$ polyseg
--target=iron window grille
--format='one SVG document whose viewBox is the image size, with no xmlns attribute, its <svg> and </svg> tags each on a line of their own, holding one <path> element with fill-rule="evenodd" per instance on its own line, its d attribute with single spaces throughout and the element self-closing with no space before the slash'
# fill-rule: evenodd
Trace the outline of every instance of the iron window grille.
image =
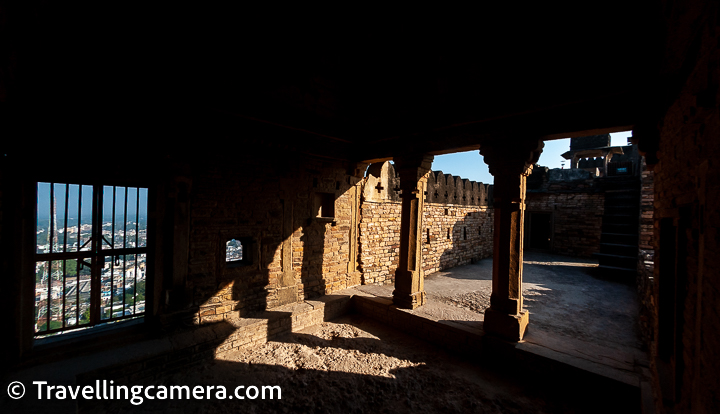
<svg viewBox="0 0 720 414">
<path fill-rule="evenodd" d="M 37 182 L 35 274 L 35 336 L 40 337 L 143 316 L 145 312 L 145 287 L 147 279 L 147 230 L 148 188 L 44 182 Z"/>
</svg>

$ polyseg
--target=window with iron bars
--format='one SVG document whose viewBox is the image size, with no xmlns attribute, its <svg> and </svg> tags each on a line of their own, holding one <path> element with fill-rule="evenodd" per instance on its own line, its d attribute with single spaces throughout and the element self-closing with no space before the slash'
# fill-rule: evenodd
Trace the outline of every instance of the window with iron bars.
<svg viewBox="0 0 720 414">
<path fill-rule="evenodd" d="M 141 317 L 145 314 L 145 289 L 147 278 L 147 234 L 148 188 L 45 182 L 37 182 L 35 274 L 35 338 Z"/>
</svg>

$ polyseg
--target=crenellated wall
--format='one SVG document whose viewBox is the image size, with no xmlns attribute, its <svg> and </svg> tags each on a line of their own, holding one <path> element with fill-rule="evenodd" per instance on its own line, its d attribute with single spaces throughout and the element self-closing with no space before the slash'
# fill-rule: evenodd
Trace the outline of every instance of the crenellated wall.
<svg viewBox="0 0 720 414">
<path fill-rule="evenodd" d="M 427 179 L 425 207 L 423 213 L 423 269 L 426 275 L 438 271 L 492 256 L 493 220 L 493 208 L 488 206 L 487 200 L 492 198 L 492 186 L 433 171 L 429 173 Z M 360 263 L 364 284 L 392 284 L 398 263 L 401 211 L 399 189 L 399 180 L 392 163 L 385 162 L 373 164 L 369 167 L 363 190 L 359 235 Z"/>
</svg>

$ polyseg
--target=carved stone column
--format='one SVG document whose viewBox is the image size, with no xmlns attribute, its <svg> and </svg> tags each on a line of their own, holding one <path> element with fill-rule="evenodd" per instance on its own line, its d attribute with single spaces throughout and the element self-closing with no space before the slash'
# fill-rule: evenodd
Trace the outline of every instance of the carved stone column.
<svg viewBox="0 0 720 414">
<path fill-rule="evenodd" d="M 485 312 L 484 327 L 485 332 L 512 341 L 522 340 L 529 320 L 527 311 L 523 311 L 522 296 L 523 234 L 525 204 L 526 180 L 542 151 L 543 141 L 536 139 L 529 139 L 481 147 L 480 152 L 494 177 L 494 239 L 491 305 Z"/>
<path fill-rule="evenodd" d="M 395 289 L 393 293 L 393 302 L 399 308 L 414 309 L 425 304 L 424 279 L 422 268 L 422 222 L 427 174 L 430 170 L 433 159 L 433 155 L 415 154 L 394 158 L 395 168 L 400 177 L 401 199 L 402 206 L 400 240 L 399 263 L 395 275 Z"/>
</svg>

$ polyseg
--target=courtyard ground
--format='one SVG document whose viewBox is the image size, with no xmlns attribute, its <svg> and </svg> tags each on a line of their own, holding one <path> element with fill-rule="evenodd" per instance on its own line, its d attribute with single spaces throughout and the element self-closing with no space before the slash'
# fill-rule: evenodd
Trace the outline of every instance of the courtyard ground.
<svg viewBox="0 0 720 414">
<path fill-rule="evenodd" d="M 638 305 L 632 285 L 597 277 L 594 261 L 529 252 L 525 257 L 523 287 L 526 307 L 530 312 L 530 327 L 525 338 L 514 350 L 551 362 L 525 370 L 522 362 L 504 367 L 453 354 L 359 314 L 352 314 L 331 322 L 325 322 L 285 336 L 248 350 L 227 352 L 216 360 L 167 377 L 162 383 L 169 385 L 224 385 L 228 390 L 240 385 L 279 385 L 282 390 L 282 400 L 263 400 L 145 401 L 141 406 L 131 406 L 127 402 L 104 407 L 109 412 L 176 412 L 180 413 L 271 412 L 320 412 L 343 413 L 383 412 L 572 413 L 640 412 L 639 384 L 645 362 L 636 326 Z M 429 275 L 424 281 L 429 303 L 411 313 L 436 321 L 459 323 L 481 333 L 484 310 L 488 307 L 491 288 L 492 259 Z M 362 286 L 349 290 L 388 299 L 392 293 L 392 286 Z M 567 371 L 555 370 L 556 365 L 567 365 L 591 374 L 584 376 L 568 375 Z M 614 383 L 630 385 L 624 388 L 605 387 Z M 538 359 L 521 357 L 529 365 Z"/>
</svg>

